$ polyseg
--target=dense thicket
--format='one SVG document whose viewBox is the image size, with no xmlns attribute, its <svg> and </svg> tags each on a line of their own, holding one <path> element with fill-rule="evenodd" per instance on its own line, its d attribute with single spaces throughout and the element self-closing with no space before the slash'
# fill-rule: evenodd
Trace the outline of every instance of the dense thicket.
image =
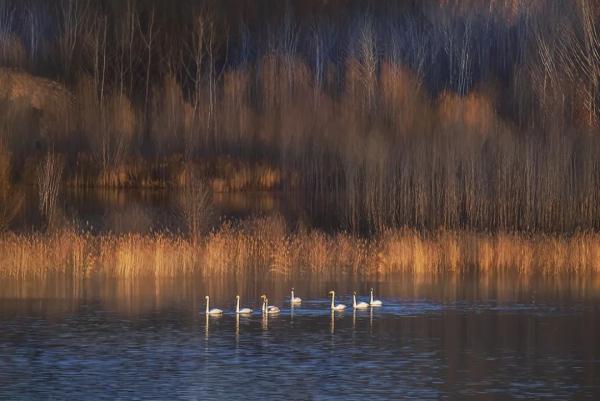
<svg viewBox="0 0 600 401">
<path fill-rule="evenodd" d="M 13 171 L 0 174 L 18 182 L 28 158 L 48 152 L 59 154 L 71 179 L 85 168 L 105 174 L 127 175 L 136 161 L 163 166 L 173 159 L 191 163 L 218 156 L 271 164 L 286 178 L 281 185 L 303 195 L 308 213 L 315 221 L 326 216 L 346 228 L 376 231 L 395 226 L 463 228 L 570 232 L 579 229 L 600 229 L 600 136 L 598 131 L 600 62 L 600 6 L 592 0 L 388 1 L 181 1 L 177 2 L 64 0 L 48 2 L 0 0 L 0 65 L 8 68 L 0 69 L 0 153 Z"/>
</svg>

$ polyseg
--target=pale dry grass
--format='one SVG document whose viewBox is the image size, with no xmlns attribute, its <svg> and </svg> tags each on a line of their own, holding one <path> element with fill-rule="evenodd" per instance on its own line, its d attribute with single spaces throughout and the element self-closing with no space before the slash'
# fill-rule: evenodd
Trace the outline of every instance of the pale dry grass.
<svg viewBox="0 0 600 401">
<path fill-rule="evenodd" d="M 236 226 L 226 222 L 218 229 L 194 242 L 183 236 L 163 234 L 90 235 L 64 231 L 47 234 L 23 234 L 7 233 L 0 236 L 0 276 L 11 279 L 42 278 L 53 273 L 67 273 L 81 278 L 99 275 L 106 277 L 130 279 L 145 277 L 170 277 L 199 273 L 209 275 L 237 273 L 283 274 L 310 272 L 333 277 L 340 274 L 376 275 L 402 272 L 426 276 L 442 273 L 507 273 L 555 275 L 563 273 L 590 274 L 600 273 L 600 234 L 585 233 L 568 236 L 509 234 L 488 234 L 465 231 L 440 231 L 426 234 L 411 230 L 388 231 L 377 237 L 366 239 L 343 233 L 327 234 L 317 231 L 300 231 L 290 234 L 281 218 L 271 217 L 245 221 Z"/>
</svg>

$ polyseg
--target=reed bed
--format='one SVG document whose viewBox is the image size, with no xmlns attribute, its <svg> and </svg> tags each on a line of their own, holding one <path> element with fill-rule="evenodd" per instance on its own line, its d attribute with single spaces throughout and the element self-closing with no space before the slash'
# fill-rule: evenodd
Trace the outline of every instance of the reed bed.
<svg viewBox="0 0 600 401">
<path fill-rule="evenodd" d="M 227 222 L 206 236 L 192 240 L 182 235 L 161 233 L 151 234 L 109 234 L 95 235 L 66 230 L 46 234 L 40 233 L 21 234 L 5 233 L 0 236 L 0 278 L 12 280 L 41 279 L 53 274 L 65 274 L 76 279 L 94 276 L 129 279 L 148 277 L 173 277 L 198 273 L 209 276 L 234 273 L 283 274 L 318 273 L 324 276 L 344 274 L 369 275 L 383 275 L 393 273 L 412 273 L 422 275 L 445 273 L 504 273 L 556 275 L 563 273 L 591 274 L 600 273 L 600 233 L 581 233 L 568 236 L 534 235 L 502 233 L 493 234 L 468 231 L 447 231 L 421 232 L 407 229 L 387 231 L 375 237 L 363 238 L 345 233 L 328 234 L 318 231 L 289 231 L 281 218 L 261 218 L 246 221 L 236 225 Z"/>
</svg>

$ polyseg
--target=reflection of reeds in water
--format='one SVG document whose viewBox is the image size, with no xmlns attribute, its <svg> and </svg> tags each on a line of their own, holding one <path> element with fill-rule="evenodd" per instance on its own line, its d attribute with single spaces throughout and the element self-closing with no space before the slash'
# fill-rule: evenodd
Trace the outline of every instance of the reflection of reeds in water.
<svg viewBox="0 0 600 401">
<path fill-rule="evenodd" d="M 290 233 L 280 219 L 265 218 L 247 221 L 237 226 L 226 224 L 194 244 L 183 236 L 165 234 L 143 235 L 94 235 L 65 231 L 48 234 L 3 234 L 0 238 L 0 276 L 16 279 L 42 278 L 50 274 L 66 273 L 73 278 L 83 278 L 98 275 L 104 277 L 135 280 L 144 277 L 174 277 L 184 274 L 200 273 L 206 275 L 233 273 L 281 273 L 285 275 L 302 272 L 320 273 L 325 277 L 346 273 L 368 276 L 400 272 L 421 274 L 483 272 L 514 272 L 526 274 L 539 273 L 551 275 L 564 272 L 588 273 L 600 272 L 600 234 L 586 233 L 564 236 L 476 233 L 467 231 L 422 233 L 409 230 L 389 231 L 377 237 L 366 239 L 342 233 L 328 235 L 318 231 Z"/>
</svg>

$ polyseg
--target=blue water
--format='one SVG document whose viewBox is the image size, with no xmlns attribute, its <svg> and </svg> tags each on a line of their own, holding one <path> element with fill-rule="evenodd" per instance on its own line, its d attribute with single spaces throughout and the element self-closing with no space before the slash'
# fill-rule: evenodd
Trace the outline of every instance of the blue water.
<svg viewBox="0 0 600 401">
<path fill-rule="evenodd" d="M 236 317 L 225 297 L 216 295 L 213 306 L 227 308 L 222 317 L 205 317 L 202 304 L 183 296 L 170 303 L 131 309 L 126 312 L 100 297 L 93 296 L 82 299 L 4 299 L 0 304 L 0 400 L 115 400 L 119 399 L 206 400 L 288 399 L 292 400 L 429 399 L 480 399 L 484 400 L 525 399 L 600 399 L 600 308 L 597 302 L 584 299 L 557 299 L 500 301 L 494 298 L 445 300 L 434 297 L 414 297 L 396 296 L 389 289 L 382 298 L 385 306 L 354 313 L 351 307 L 342 313 L 330 314 L 328 298 L 306 291 L 310 297 L 298 308 L 291 309 L 283 297 L 272 301 L 283 309 L 279 316 Z M 345 293 L 337 301 L 351 305 L 351 298 Z M 256 308 L 258 304 L 254 301 L 242 303 Z"/>
</svg>

